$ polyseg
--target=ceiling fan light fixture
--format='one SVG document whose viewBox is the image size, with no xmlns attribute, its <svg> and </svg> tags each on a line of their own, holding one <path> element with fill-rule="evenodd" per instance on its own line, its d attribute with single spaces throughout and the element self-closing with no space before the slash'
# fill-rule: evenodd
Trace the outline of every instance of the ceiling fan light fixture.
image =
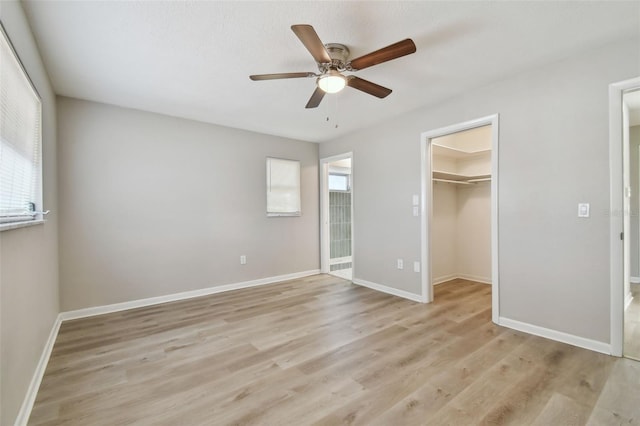
<svg viewBox="0 0 640 426">
<path fill-rule="evenodd" d="M 325 92 L 330 94 L 337 93 L 344 89 L 346 85 L 346 81 L 345 77 L 335 70 L 330 70 L 328 73 L 318 78 L 317 84 L 319 88 Z"/>
</svg>

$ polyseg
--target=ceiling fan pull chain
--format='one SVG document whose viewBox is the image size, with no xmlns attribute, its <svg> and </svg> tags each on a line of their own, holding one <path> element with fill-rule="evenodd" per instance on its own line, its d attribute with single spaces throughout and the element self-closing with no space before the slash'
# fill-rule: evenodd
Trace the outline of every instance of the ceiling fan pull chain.
<svg viewBox="0 0 640 426">
<path fill-rule="evenodd" d="M 338 95 L 333 97 L 333 107 L 335 115 L 336 119 L 335 128 L 337 129 L 339 126 L 338 121 L 340 116 L 339 113 L 339 93 Z"/>
<path fill-rule="evenodd" d="M 338 96 L 333 96 L 333 100 L 330 99 L 329 101 L 325 103 L 325 107 L 327 111 L 327 113 L 325 121 L 328 123 L 331 121 L 331 116 L 333 112 L 336 117 L 339 117 L 338 110 Z M 337 122 L 334 126 L 337 129 L 339 126 Z"/>
</svg>

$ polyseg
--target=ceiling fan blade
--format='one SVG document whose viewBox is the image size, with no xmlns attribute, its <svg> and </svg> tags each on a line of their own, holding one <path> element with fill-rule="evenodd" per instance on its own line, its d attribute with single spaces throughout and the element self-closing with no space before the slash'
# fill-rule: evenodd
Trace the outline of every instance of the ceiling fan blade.
<svg viewBox="0 0 640 426">
<path fill-rule="evenodd" d="M 309 72 L 297 72 L 295 73 L 276 73 L 270 74 L 250 75 L 249 78 L 254 81 L 281 79 L 296 78 L 315 77 L 316 74 Z"/>
<path fill-rule="evenodd" d="M 324 45 L 312 26 L 304 24 L 302 25 L 293 25 L 290 27 L 311 54 L 317 63 L 331 63 L 331 59 Z"/>
<path fill-rule="evenodd" d="M 349 64 L 352 70 L 359 70 L 395 59 L 407 55 L 411 54 L 416 52 L 416 47 L 414 42 L 410 39 L 406 39 L 401 41 L 352 60 L 351 60 Z"/>
<path fill-rule="evenodd" d="M 392 90 L 352 75 L 347 78 L 347 86 L 348 86 L 379 98 L 384 98 L 390 94 Z"/>
<path fill-rule="evenodd" d="M 314 92 L 305 107 L 306 108 L 315 108 L 319 105 L 323 98 L 325 94 L 323 90 L 318 87 L 317 86 Z"/>
</svg>

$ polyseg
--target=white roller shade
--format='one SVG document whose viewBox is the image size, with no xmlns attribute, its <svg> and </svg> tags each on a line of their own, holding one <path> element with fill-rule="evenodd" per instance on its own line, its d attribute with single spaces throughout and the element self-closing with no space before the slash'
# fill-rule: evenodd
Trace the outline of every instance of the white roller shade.
<svg viewBox="0 0 640 426">
<path fill-rule="evenodd" d="M 300 162 L 296 161 L 274 158 L 267 158 L 266 166 L 267 196 L 267 216 L 298 216 L 301 214 L 300 199 Z"/>
</svg>

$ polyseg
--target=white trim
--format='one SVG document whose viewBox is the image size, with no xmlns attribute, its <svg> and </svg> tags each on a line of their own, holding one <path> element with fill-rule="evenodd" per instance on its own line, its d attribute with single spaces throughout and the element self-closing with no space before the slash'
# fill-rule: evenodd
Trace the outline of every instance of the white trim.
<svg viewBox="0 0 640 426">
<path fill-rule="evenodd" d="M 362 286 L 378 291 L 410 300 L 421 303 L 425 303 L 427 301 L 424 300 L 422 295 L 417 294 L 398 289 L 384 285 L 375 283 L 368 281 L 360 279 L 354 278 L 352 281 L 354 284 Z"/>
<path fill-rule="evenodd" d="M 611 355 L 622 357 L 623 353 L 624 294 L 624 254 L 623 245 L 619 234 L 624 231 L 624 219 L 622 214 L 624 210 L 623 195 L 623 117 L 622 108 L 624 91 L 640 87 L 640 76 L 626 81 L 614 83 L 609 86 L 609 138 L 610 180 L 610 301 L 610 315 Z"/>
<path fill-rule="evenodd" d="M 155 297 L 135 300 L 131 301 L 82 309 L 64 312 L 60 314 L 62 321 L 82 318 L 116 312 L 164 303 L 183 300 L 197 297 L 209 295 L 246 288 L 270 284 L 288 280 L 297 279 L 317 274 L 321 271 L 317 270 L 312 270 L 265 278 L 212 287 L 190 291 Z"/>
<path fill-rule="evenodd" d="M 492 279 L 489 277 L 483 277 L 474 275 L 462 274 L 458 274 L 457 278 L 463 279 L 480 283 L 485 284 L 492 285 Z"/>
<path fill-rule="evenodd" d="M 626 311 L 632 302 L 634 298 L 633 294 L 630 292 L 626 294 L 625 298 L 624 307 L 624 311 Z"/>
<path fill-rule="evenodd" d="M 15 421 L 14 426 L 20 426 L 27 425 L 32 409 L 50 357 L 53 347 L 55 343 L 62 320 L 60 313 L 55 320 L 48 338 L 46 342 L 39 360 L 26 393 L 22 404 Z"/>
<path fill-rule="evenodd" d="M 0 224 L 0 232 L 27 227 L 43 224 L 47 221 L 44 219 L 37 219 L 33 220 L 16 222 L 9 222 Z"/>
<path fill-rule="evenodd" d="M 421 250 L 420 254 L 422 267 L 421 282 L 421 292 L 422 298 L 425 302 L 429 303 L 433 301 L 433 284 L 429 285 L 429 281 L 431 278 L 432 268 L 430 252 L 431 250 L 431 242 L 429 236 L 430 232 L 429 228 L 430 224 L 430 219 L 433 215 L 432 208 L 432 190 L 431 185 L 427 185 L 427 182 L 431 182 L 432 174 L 431 166 L 432 162 L 432 150 L 427 148 L 428 144 L 424 134 L 422 134 L 420 141 L 421 175 L 420 174 L 421 196 L 420 210 L 421 212 L 420 222 L 421 232 Z"/>
<path fill-rule="evenodd" d="M 550 329 L 515 320 L 510 319 L 500 316 L 498 324 L 502 326 L 549 339 L 605 354 L 611 354 L 611 347 L 608 343 L 597 341 Z"/>
<path fill-rule="evenodd" d="M 344 256 L 346 257 L 335 258 L 329 259 L 329 264 L 332 265 L 346 263 L 351 263 L 352 261 L 352 256 Z"/>
<path fill-rule="evenodd" d="M 498 188 L 499 178 L 499 115 L 496 114 L 491 117 L 492 131 L 492 148 L 491 159 L 492 169 L 491 192 L 492 209 L 491 214 L 491 228 L 492 266 L 491 270 L 492 296 L 492 319 L 495 324 L 499 319 L 499 309 L 500 305 L 499 290 L 499 222 L 498 218 L 499 210 L 499 186 Z"/>
<path fill-rule="evenodd" d="M 466 274 L 451 274 L 447 275 L 441 276 L 432 279 L 432 284 L 437 285 L 456 279 L 462 279 L 476 282 L 484 284 L 492 285 L 492 281 L 491 278 L 484 277 Z"/>
<path fill-rule="evenodd" d="M 640 284 L 640 277 L 632 277 L 634 276 L 630 277 L 630 283 L 635 284 Z"/>
<path fill-rule="evenodd" d="M 433 299 L 433 286 L 431 274 L 431 254 L 430 227 L 433 214 L 432 201 L 432 154 L 431 139 L 487 125 L 492 125 L 491 175 L 491 238 L 492 260 L 492 321 L 498 324 L 499 316 L 499 274 L 498 203 L 498 195 L 499 169 L 498 165 L 499 139 L 499 113 L 421 133 L 420 137 L 421 159 L 421 192 L 422 196 L 421 209 L 421 259 L 423 267 L 421 289 L 421 298 L 430 303 Z"/>
<path fill-rule="evenodd" d="M 432 285 L 437 285 L 456 279 L 460 277 L 456 274 L 448 274 L 450 275 L 439 276 L 441 277 L 436 277 L 432 279 Z"/>
</svg>

